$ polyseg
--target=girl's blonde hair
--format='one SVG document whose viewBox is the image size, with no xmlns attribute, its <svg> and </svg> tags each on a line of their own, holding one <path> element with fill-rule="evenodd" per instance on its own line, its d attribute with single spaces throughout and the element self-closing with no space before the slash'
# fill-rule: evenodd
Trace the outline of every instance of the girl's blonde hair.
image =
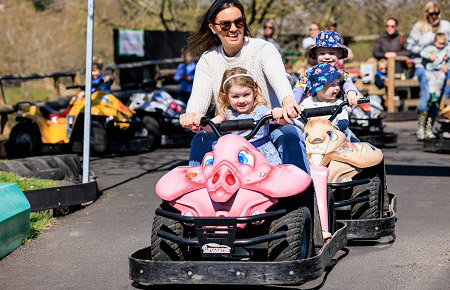
<svg viewBox="0 0 450 290">
<path fill-rule="evenodd" d="M 231 87 L 236 86 L 247 87 L 251 89 L 255 92 L 255 100 L 253 105 L 251 111 L 258 105 L 267 105 L 266 99 L 262 97 L 262 93 L 261 89 L 254 78 L 251 77 L 246 69 L 240 67 L 236 67 L 227 70 L 224 72 L 218 97 L 218 105 L 216 109 L 216 113 L 226 119 L 227 111 L 231 108 L 228 99 L 228 94 Z M 230 78 L 232 76 L 237 74 L 247 74 L 250 76 L 238 76 Z M 224 84 L 225 80 L 227 82 Z"/>
<path fill-rule="evenodd" d="M 437 8 L 439 12 L 440 10 L 440 8 L 438 3 L 434 1 L 430 1 L 426 3 L 422 10 L 421 15 L 417 23 L 419 24 L 419 29 L 420 31 L 425 33 L 429 31 L 430 29 L 430 25 L 428 21 L 427 14 L 428 10 L 432 9 L 433 8 Z M 436 32 L 438 31 L 434 31 L 432 32 Z"/>
</svg>

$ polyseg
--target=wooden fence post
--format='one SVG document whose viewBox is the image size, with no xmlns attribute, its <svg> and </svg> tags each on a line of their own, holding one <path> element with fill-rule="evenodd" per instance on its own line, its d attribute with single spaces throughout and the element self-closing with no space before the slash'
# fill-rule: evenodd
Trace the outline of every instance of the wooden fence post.
<svg viewBox="0 0 450 290">
<path fill-rule="evenodd" d="M 6 114 L 1 114 L 0 117 L 0 134 L 3 135 L 7 135 L 10 133 L 10 129 L 8 121 L 8 115 Z M 0 78 L 0 92 L 1 96 L 0 101 L 0 107 L 2 107 L 6 106 L 6 102 L 2 80 Z"/>
<path fill-rule="evenodd" d="M 395 57 L 391 57 L 389 58 L 388 59 L 388 70 L 387 72 L 388 76 L 387 97 L 386 102 L 387 108 L 387 112 L 392 114 L 395 110 L 394 98 L 395 90 Z"/>
<path fill-rule="evenodd" d="M 53 77 L 54 82 L 54 86 L 52 99 L 57 99 L 60 95 L 60 89 L 59 84 L 60 86 L 59 77 Z"/>
</svg>

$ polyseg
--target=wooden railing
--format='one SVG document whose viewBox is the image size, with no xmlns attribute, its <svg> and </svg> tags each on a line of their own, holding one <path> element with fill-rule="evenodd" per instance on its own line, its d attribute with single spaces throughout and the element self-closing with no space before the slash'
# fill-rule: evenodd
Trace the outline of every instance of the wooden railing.
<svg viewBox="0 0 450 290">
<path fill-rule="evenodd" d="M 388 58 L 388 74 L 387 89 L 386 102 L 387 112 L 391 113 L 395 112 L 395 103 L 394 99 L 395 93 L 396 88 L 404 88 L 421 87 L 417 78 L 411 79 L 399 79 L 395 78 L 395 65 L 396 61 L 406 61 L 409 57 L 399 56 L 396 57 L 392 57 Z M 417 99 L 409 99 L 405 100 L 405 105 L 413 105 L 417 107 L 420 99 L 416 98 Z M 445 100 L 443 99 L 441 103 L 441 108 L 443 107 Z M 447 80 L 447 85 L 450 85 L 450 80 Z"/>
</svg>

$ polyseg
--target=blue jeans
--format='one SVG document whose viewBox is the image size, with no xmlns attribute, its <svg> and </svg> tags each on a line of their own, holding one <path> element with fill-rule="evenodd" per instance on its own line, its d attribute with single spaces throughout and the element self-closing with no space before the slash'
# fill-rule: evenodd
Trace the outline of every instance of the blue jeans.
<svg viewBox="0 0 450 290">
<path fill-rule="evenodd" d="M 415 71 L 419 81 L 420 85 L 420 92 L 421 94 L 419 103 L 418 108 L 419 111 L 430 111 L 429 113 L 430 115 L 435 116 L 439 113 L 439 107 L 442 97 L 448 98 L 450 93 L 450 86 L 446 86 L 447 80 L 450 79 L 450 70 L 448 70 L 447 75 L 447 79 L 444 83 L 444 86 L 439 99 L 435 105 L 434 103 L 430 110 L 430 93 L 429 93 L 427 80 L 425 74 L 425 67 L 416 67 Z"/>
<path fill-rule="evenodd" d="M 270 137 L 275 146 L 278 150 L 283 164 L 293 164 L 310 174 L 310 170 L 306 154 L 306 149 L 303 134 L 299 128 L 293 125 L 270 125 Z M 211 132 L 207 133 L 202 131 L 195 135 L 191 143 L 190 160 L 189 165 L 200 165 L 205 154 L 213 150 L 214 141 L 217 141 L 217 137 Z"/>
<path fill-rule="evenodd" d="M 429 109 L 430 94 L 429 93 L 428 86 L 425 74 L 425 68 L 423 67 L 416 67 L 415 72 L 418 78 L 420 86 L 420 99 L 418 107 L 419 112 L 420 111 L 428 111 Z"/>
<path fill-rule="evenodd" d="M 447 72 L 447 78 L 445 82 L 444 83 L 443 96 L 447 99 L 449 98 L 450 94 L 450 86 L 445 85 L 447 84 L 447 80 L 449 80 L 450 78 L 450 68 Z"/>
</svg>

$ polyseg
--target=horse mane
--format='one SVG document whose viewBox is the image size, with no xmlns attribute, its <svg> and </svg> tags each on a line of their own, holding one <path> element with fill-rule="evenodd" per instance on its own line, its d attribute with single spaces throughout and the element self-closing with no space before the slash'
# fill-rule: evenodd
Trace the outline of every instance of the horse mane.
<svg viewBox="0 0 450 290">
<path fill-rule="evenodd" d="M 305 126 L 305 131 L 308 128 L 321 125 L 326 125 L 331 126 L 331 124 L 329 120 L 328 119 L 320 118 L 316 118 L 309 120 Z"/>
</svg>

